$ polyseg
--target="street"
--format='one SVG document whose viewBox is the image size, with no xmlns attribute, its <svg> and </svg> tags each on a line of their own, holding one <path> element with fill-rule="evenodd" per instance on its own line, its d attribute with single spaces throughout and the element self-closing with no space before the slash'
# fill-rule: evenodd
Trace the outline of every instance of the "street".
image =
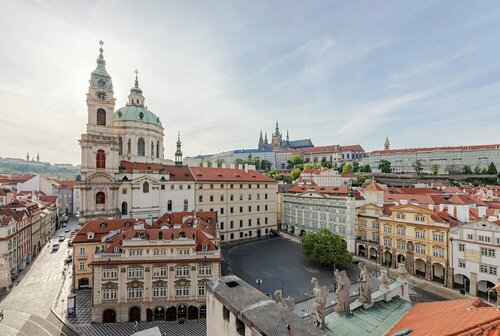
<svg viewBox="0 0 500 336">
<path fill-rule="evenodd" d="M 66 238 L 57 252 L 52 252 L 52 243 L 57 242 L 58 236 L 64 233 L 65 228 L 61 228 L 54 236 L 42 249 L 39 254 L 34 260 L 20 275 L 11 291 L 0 298 L 0 308 L 4 313 L 4 317 L 0 324 L 0 335 L 25 335 L 30 336 L 34 335 L 47 336 L 58 335 L 77 336 L 65 326 L 50 310 L 58 296 L 65 277 L 68 277 L 65 281 L 70 281 L 69 274 L 63 275 L 64 266 L 64 260 L 71 249 L 67 244 L 70 234 L 66 232 Z M 77 218 L 71 218 L 67 228 L 73 229 L 78 226 Z"/>
</svg>

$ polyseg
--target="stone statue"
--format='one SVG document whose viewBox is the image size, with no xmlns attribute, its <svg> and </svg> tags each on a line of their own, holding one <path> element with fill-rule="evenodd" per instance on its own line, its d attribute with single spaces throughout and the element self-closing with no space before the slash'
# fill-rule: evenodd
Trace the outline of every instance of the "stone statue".
<svg viewBox="0 0 500 336">
<path fill-rule="evenodd" d="M 369 282 L 370 276 L 371 278 L 371 273 L 364 263 L 360 262 L 358 265 L 361 272 L 360 272 L 358 288 L 359 293 L 358 297 L 358 301 L 364 304 L 365 309 L 370 307 L 372 302 L 371 299 L 371 286 Z"/>
<path fill-rule="evenodd" d="M 350 291 L 351 283 L 345 271 L 341 271 L 335 270 L 335 275 L 337 287 L 336 291 L 336 295 L 337 307 L 335 308 L 335 312 L 342 316 L 350 314 L 349 291 Z"/>
<path fill-rule="evenodd" d="M 320 329 L 324 329 L 325 321 L 325 312 L 326 300 L 329 293 L 329 289 L 325 286 L 321 287 L 314 276 L 311 280 L 311 284 L 313 285 L 313 292 L 315 299 L 314 298 L 315 319 L 313 323 Z"/>
<path fill-rule="evenodd" d="M 379 289 L 381 291 L 385 293 L 386 293 L 388 289 L 389 279 L 387 274 L 387 270 L 383 269 L 382 268 L 379 278 L 378 278 L 380 282 Z"/>
<path fill-rule="evenodd" d="M 280 290 L 276 290 L 274 294 L 274 296 L 276 300 L 280 307 L 281 307 L 288 311 L 293 311 L 295 306 L 295 300 L 289 296 L 287 298 L 283 298 L 282 291 Z"/>
<path fill-rule="evenodd" d="M 396 280 L 399 283 L 403 284 L 408 283 L 408 273 L 405 264 L 401 263 L 399 263 L 398 266 L 398 271 L 397 269 L 398 276 Z"/>
</svg>

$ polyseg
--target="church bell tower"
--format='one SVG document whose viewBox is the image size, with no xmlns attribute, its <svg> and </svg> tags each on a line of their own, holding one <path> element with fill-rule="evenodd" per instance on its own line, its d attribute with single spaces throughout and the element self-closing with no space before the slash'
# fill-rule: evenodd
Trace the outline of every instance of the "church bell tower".
<svg viewBox="0 0 500 336">
<path fill-rule="evenodd" d="M 118 171 L 119 163 L 117 139 L 114 135 L 113 116 L 115 101 L 111 77 L 107 72 L 105 67 L 106 63 L 103 55 L 102 40 L 100 46 L 96 69 L 91 74 L 86 102 L 87 106 L 87 117 L 86 133 L 82 134 L 79 142 L 81 147 L 81 183 L 79 187 L 81 191 L 81 207 L 80 221 L 84 222 L 93 218 L 107 218 L 114 217 L 117 212 L 116 198 L 118 186 L 115 182 L 115 175 Z"/>
</svg>

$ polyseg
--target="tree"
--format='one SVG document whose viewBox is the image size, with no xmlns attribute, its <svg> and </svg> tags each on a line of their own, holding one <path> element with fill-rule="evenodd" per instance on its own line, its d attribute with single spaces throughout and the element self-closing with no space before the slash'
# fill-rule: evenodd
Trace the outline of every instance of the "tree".
<svg viewBox="0 0 500 336">
<path fill-rule="evenodd" d="M 312 162 L 314 163 L 306 163 L 302 165 L 298 165 L 294 168 L 301 168 L 302 170 L 301 166 L 303 166 L 303 169 L 317 169 L 321 168 L 321 165 L 318 163 Z"/>
<path fill-rule="evenodd" d="M 423 169 L 423 168 L 422 164 L 420 160 L 416 160 L 414 164 L 412 164 L 412 166 L 414 170 L 416 173 L 416 174 L 420 175 L 422 173 Z"/>
<path fill-rule="evenodd" d="M 295 168 L 291 171 L 290 176 L 290 178 L 293 180 L 295 180 L 300 177 L 301 171 L 299 168 Z"/>
<path fill-rule="evenodd" d="M 369 164 L 367 164 L 363 166 L 361 171 L 363 172 L 370 173 L 372 172 L 371 167 Z"/>
<path fill-rule="evenodd" d="M 487 173 L 490 174 L 497 174 L 497 169 L 493 162 L 491 162 L 488 168 Z"/>
<path fill-rule="evenodd" d="M 274 169 L 269 170 L 265 175 L 272 178 L 276 180 L 280 180 L 282 179 L 280 174 L 278 170 L 276 168 L 272 168 Z"/>
<path fill-rule="evenodd" d="M 271 169 L 272 165 L 273 164 L 269 161 L 267 160 L 263 160 L 261 162 L 260 161 L 261 169 L 266 171 Z"/>
<path fill-rule="evenodd" d="M 360 167 L 359 162 L 355 161 L 352 163 L 352 167 L 351 171 L 353 172 L 357 172 L 360 171 Z"/>
<path fill-rule="evenodd" d="M 321 167 L 330 168 L 332 168 L 332 166 L 331 162 L 326 161 L 328 160 L 322 159 L 320 163 Z"/>
<path fill-rule="evenodd" d="M 467 175 L 471 175 L 473 172 L 470 166 L 466 165 L 464 165 L 463 170 L 462 169 L 463 174 Z"/>
<path fill-rule="evenodd" d="M 378 167 L 381 171 L 383 173 L 390 173 L 391 171 L 391 162 L 387 160 L 380 160 Z"/>
<path fill-rule="evenodd" d="M 236 158 L 238 159 L 235 159 L 235 165 L 237 166 L 241 164 L 244 164 L 244 160 L 240 158 Z"/>
<path fill-rule="evenodd" d="M 343 165 L 342 169 L 342 173 L 345 174 L 350 173 L 351 171 L 351 165 L 348 163 L 347 163 Z"/>
<path fill-rule="evenodd" d="M 220 167 L 218 168 L 222 167 L 222 163 L 224 163 L 224 159 L 220 158 L 218 158 L 214 160 L 215 163 L 217 167 Z"/>
<path fill-rule="evenodd" d="M 476 166 L 474 170 L 475 175 L 476 174 L 480 174 L 481 172 L 480 168 L 478 167 L 480 166 Z"/>
<path fill-rule="evenodd" d="M 435 163 L 431 165 L 431 169 L 434 175 L 437 175 L 439 171 L 440 165 L 436 163 Z"/>
<path fill-rule="evenodd" d="M 291 155 L 288 159 L 288 169 L 292 169 L 298 165 L 300 164 L 304 164 L 304 161 L 301 156 L 297 155 Z"/>
<path fill-rule="evenodd" d="M 209 160 L 202 160 L 199 165 L 201 167 L 203 167 L 205 163 L 206 163 L 208 167 L 212 167 L 212 162 Z"/>
<path fill-rule="evenodd" d="M 316 232 L 308 232 L 303 236 L 302 243 L 302 250 L 303 254 L 322 264 L 327 266 L 340 265 L 346 265 L 352 262 L 352 257 L 347 250 L 346 242 L 340 236 L 333 233 L 327 229 L 322 229 Z"/>
</svg>

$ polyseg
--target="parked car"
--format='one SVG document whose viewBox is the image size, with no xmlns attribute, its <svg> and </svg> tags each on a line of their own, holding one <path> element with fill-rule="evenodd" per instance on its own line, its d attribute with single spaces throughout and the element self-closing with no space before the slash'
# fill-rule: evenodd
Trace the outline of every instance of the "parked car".
<svg viewBox="0 0 500 336">
<path fill-rule="evenodd" d="M 73 246 L 72 241 L 72 239 L 69 239 L 67 244 L 69 245 L 67 246 Z"/>
<path fill-rule="evenodd" d="M 72 255 L 68 255 L 65 259 L 65 264 L 67 264 L 71 263 L 73 258 L 72 259 Z"/>
<path fill-rule="evenodd" d="M 67 227 L 64 231 L 65 233 L 69 233 L 70 231 L 69 227 L 68 229 Z"/>
<path fill-rule="evenodd" d="M 52 252 L 58 251 L 60 247 L 60 244 L 58 243 L 54 243 L 52 246 Z"/>
<path fill-rule="evenodd" d="M 59 235 L 58 240 L 60 242 L 64 241 L 66 237 L 65 235 Z"/>
<path fill-rule="evenodd" d="M 63 223 L 62 226 L 63 227 L 67 227 L 67 223 Z"/>
</svg>

